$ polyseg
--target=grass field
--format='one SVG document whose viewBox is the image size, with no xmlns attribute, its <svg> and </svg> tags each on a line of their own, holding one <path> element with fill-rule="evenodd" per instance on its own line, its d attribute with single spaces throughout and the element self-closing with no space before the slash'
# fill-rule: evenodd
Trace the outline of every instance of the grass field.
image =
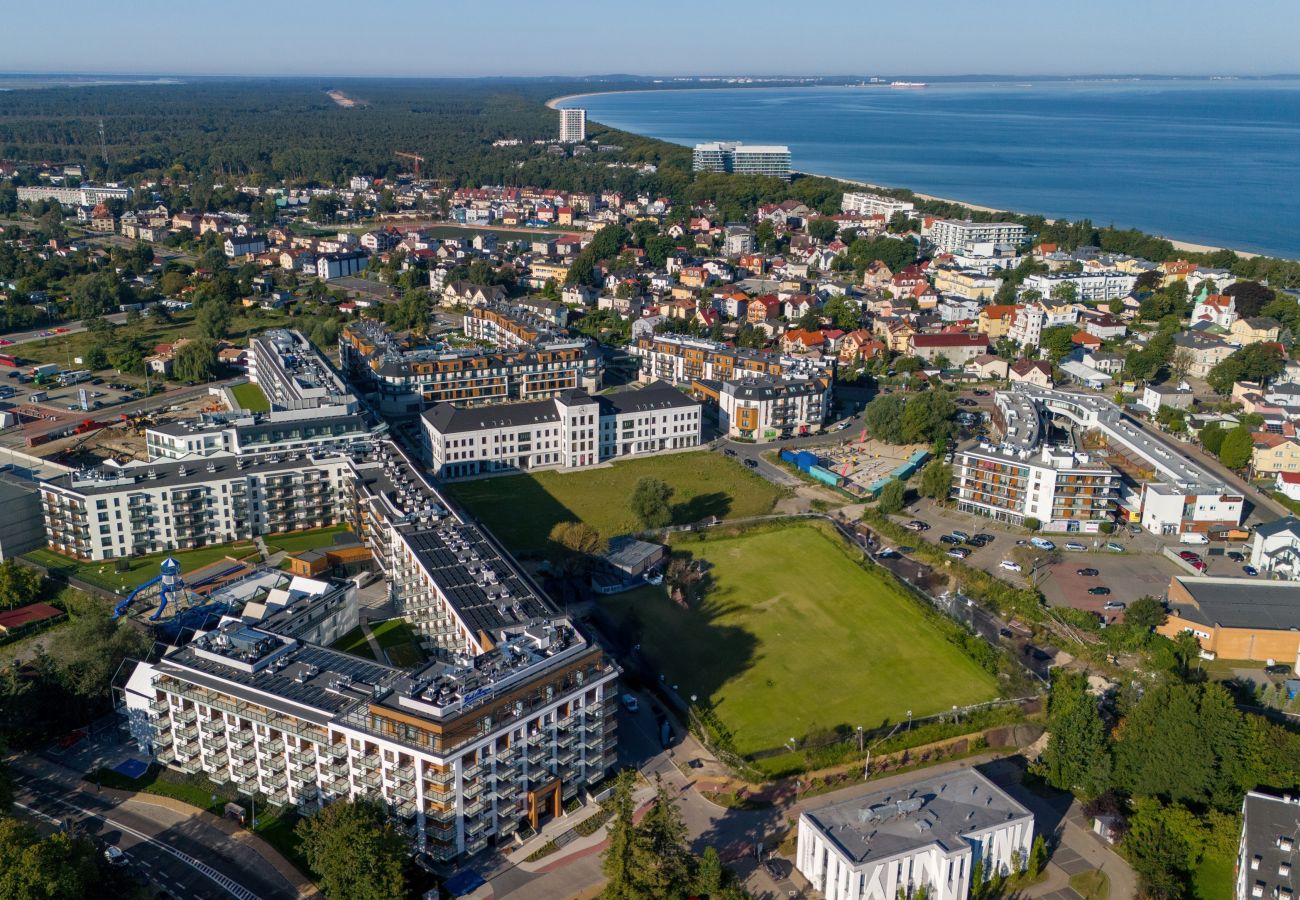
<svg viewBox="0 0 1300 900">
<path fill-rule="evenodd" d="M 711 586 L 701 604 L 687 611 L 669 601 L 662 587 L 646 587 L 599 601 L 625 635 L 631 634 L 679 694 L 706 697 L 723 723 L 732 731 L 736 750 L 743 754 L 780 747 L 791 737 L 800 738 L 813 729 L 842 725 L 871 729 L 904 720 L 909 708 L 917 718 L 997 697 L 995 679 L 944 638 L 909 597 L 880 570 L 863 570 L 834 538 L 815 525 L 800 525 L 705 541 L 674 541 L 674 548 L 709 562 Z"/>
<path fill-rule="evenodd" d="M 686 524 L 711 516 L 735 518 L 769 513 L 783 490 L 718 453 L 699 451 L 622 461 L 607 467 L 577 472 L 548 471 L 449 484 L 450 492 L 514 552 L 537 552 L 545 549 L 548 533 L 558 521 L 583 520 L 608 538 L 638 530 L 639 524 L 628 508 L 628 500 L 638 479 L 649 476 L 661 479 L 673 487 L 674 524 Z"/>
<path fill-rule="evenodd" d="M 1232 895 L 1235 860 L 1231 852 L 1220 854 L 1209 852 L 1204 855 L 1193 873 L 1193 896 L 1199 900 L 1215 900 Z"/>
<path fill-rule="evenodd" d="M 159 574 L 161 561 L 171 555 L 181 564 L 182 575 L 186 575 L 228 556 L 240 559 L 257 553 L 256 545 L 246 541 L 208 546 L 193 550 L 153 554 L 129 558 L 129 570 L 123 573 L 115 572 L 115 560 L 96 562 L 80 562 L 46 549 L 40 549 L 24 554 L 27 558 L 51 571 L 78 578 L 108 590 L 125 593 Z"/>
<path fill-rule="evenodd" d="M 338 535 L 351 534 L 350 528 L 344 524 L 317 529 L 268 535 L 264 537 L 269 551 L 283 550 L 291 554 L 300 553 L 307 550 L 328 548 L 336 545 Z"/>
<path fill-rule="evenodd" d="M 242 409 L 252 412 L 265 412 L 270 411 L 270 403 L 260 386 L 251 382 L 246 382 L 230 389 L 231 394 Z"/>
</svg>

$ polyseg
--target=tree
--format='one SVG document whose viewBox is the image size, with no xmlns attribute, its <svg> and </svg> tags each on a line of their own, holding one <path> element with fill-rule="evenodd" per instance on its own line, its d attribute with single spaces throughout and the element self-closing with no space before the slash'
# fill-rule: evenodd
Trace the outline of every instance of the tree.
<svg viewBox="0 0 1300 900">
<path fill-rule="evenodd" d="M 1072 352 L 1074 348 L 1073 336 L 1076 329 L 1071 326 L 1053 326 L 1042 331 L 1040 339 L 1040 347 L 1047 352 L 1050 360 L 1054 363 L 1058 363 Z"/>
<path fill-rule="evenodd" d="M 864 422 L 870 434 L 875 439 L 888 444 L 902 443 L 902 416 L 905 405 L 903 398 L 895 394 L 878 396 L 868 403 L 864 412 Z"/>
<path fill-rule="evenodd" d="M 173 374 L 176 379 L 183 381 L 203 382 L 216 377 L 218 373 L 216 346 L 212 340 L 205 338 L 199 338 L 188 343 L 176 350 L 173 359 Z"/>
<path fill-rule="evenodd" d="M 918 443 L 933 444 L 948 437 L 951 430 L 951 420 L 956 411 L 956 406 L 947 390 L 931 390 L 911 399 L 905 403 L 899 425 L 901 443 Z"/>
<path fill-rule="evenodd" d="M 1224 293 L 1234 299 L 1234 306 L 1239 317 L 1246 318 L 1257 316 L 1262 312 L 1263 308 L 1273 302 L 1276 297 L 1275 292 L 1270 288 L 1255 281 L 1243 280 L 1236 282 L 1225 289 Z"/>
<path fill-rule="evenodd" d="M 607 846 L 602 855 L 602 869 L 607 881 L 601 896 L 607 900 L 639 900 L 648 895 L 642 889 L 645 863 L 648 863 L 644 837 L 634 823 L 635 806 L 633 796 L 636 775 L 632 769 L 624 769 L 615 778 L 610 794 L 602 804 L 603 809 L 611 815 L 607 831 Z"/>
<path fill-rule="evenodd" d="M 125 658 L 143 658 L 149 650 L 150 640 L 125 621 L 112 621 L 102 607 L 91 607 L 77 615 L 69 624 L 51 633 L 49 654 L 59 663 L 61 683 L 74 695 L 89 704 L 109 697 L 111 679 Z"/>
<path fill-rule="evenodd" d="M 953 471 L 951 466 L 936 458 L 927 465 L 922 473 L 919 490 L 920 495 L 939 501 L 947 500 L 951 489 L 953 477 Z"/>
<path fill-rule="evenodd" d="M 1052 287 L 1050 294 L 1052 299 L 1068 302 L 1076 302 L 1078 295 L 1078 285 L 1072 280 L 1066 280 L 1058 283 Z"/>
<path fill-rule="evenodd" d="M 833 218 L 824 217 L 811 220 L 807 226 L 807 233 L 816 240 L 823 243 L 829 242 L 837 236 L 838 224 Z"/>
<path fill-rule="evenodd" d="M 1149 631 L 1164 623 L 1168 617 L 1162 602 L 1151 595 L 1145 595 L 1130 603 L 1125 613 L 1124 619 L 1125 624 L 1144 631 Z"/>
<path fill-rule="evenodd" d="M 34 601 L 40 595 L 43 579 L 39 572 L 18 563 L 11 557 L 0 564 L 0 606 L 11 608 Z"/>
<path fill-rule="evenodd" d="M 688 850 L 688 830 L 680 811 L 660 776 L 656 775 L 655 797 L 640 824 L 639 829 L 645 849 L 654 861 L 652 868 L 645 872 L 647 897 L 686 897 L 692 884 L 691 860 Z"/>
<path fill-rule="evenodd" d="M 1213 367 L 1206 377 L 1207 383 L 1220 395 L 1229 395 L 1235 383 L 1242 381 L 1262 381 L 1274 378 L 1284 370 L 1286 360 L 1276 345 L 1269 343 L 1253 343 L 1245 346 L 1234 352 Z"/>
<path fill-rule="evenodd" d="M 382 804 L 368 800 L 348 801 L 338 800 L 327 805 L 316 814 L 299 822 L 295 830 L 301 841 L 301 849 L 324 895 L 332 900 L 385 900 L 406 895 L 406 882 L 403 870 L 407 847 L 406 840 L 389 820 Z"/>
<path fill-rule="evenodd" d="M 606 551 L 607 543 L 595 528 L 582 522 L 569 521 L 557 523 L 551 530 L 549 536 L 551 551 L 549 557 L 553 567 L 561 574 L 570 577 L 584 574 L 589 568 L 594 558 Z"/>
<path fill-rule="evenodd" d="M 672 512 L 670 501 L 674 490 L 660 479 L 646 476 L 640 479 L 635 483 L 630 502 L 630 508 L 645 529 L 664 528 L 672 522 Z"/>
<path fill-rule="evenodd" d="M 697 863 L 694 890 L 696 894 L 710 897 L 717 896 L 723 888 L 726 876 L 726 871 L 715 847 L 710 845 L 705 848 Z"/>
<path fill-rule="evenodd" d="M 224 339 L 227 335 L 231 317 L 231 312 L 228 304 L 218 299 L 211 299 L 199 306 L 196 312 L 194 326 L 197 334 L 214 341 Z"/>
<path fill-rule="evenodd" d="M 1211 422 L 1202 428 L 1198 433 L 1198 437 L 1204 450 L 1209 454 L 1217 456 L 1227 433 L 1220 422 Z"/>
<path fill-rule="evenodd" d="M 1171 353 L 1167 366 L 1171 380 L 1179 382 L 1185 379 L 1190 372 L 1195 363 L 1195 354 L 1190 348 L 1178 347 Z"/>
<path fill-rule="evenodd" d="M 97 867 L 95 847 L 89 840 L 58 831 L 44 838 L 35 827 L 14 819 L 5 817 L 0 819 L 0 897 L 22 900 L 79 900 L 83 898 L 112 896 L 103 890 Z"/>
<path fill-rule="evenodd" d="M 878 511 L 887 515 L 897 513 L 905 506 L 906 494 L 906 486 L 904 482 L 895 478 L 888 481 L 880 492 L 877 503 Z"/>
<path fill-rule="evenodd" d="M 1226 467 L 1230 469 L 1241 469 L 1249 465 L 1253 456 L 1253 438 L 1251 432 L 1243 426 L 1238 426 L 1226 433 L 1222 441 L 1218 454 L 1219 461 Z"/>
<path fill-rule="evenodd" d="M 1101 718 L 1096 698 L 1089 692 L 1086 677 L 1083 673 L 1058 669 L 1053 671 L 1048 710 L 1049 743 L 1042 755 L 1042 764 L 1047 782 L 1058 789 L 1080 792 L 1092 797 L 1109 787 L 1111 769 L 1109 748 L 1105 726 Z"/>
<path fill-rule="evenodd" d="M 1166 826 L 1159 804 L 1150 800 L 1138 800 L 1137 813 L 1131 820 L 1129 829 L 1121 846 L 1137 874 L 1142 895 L 1153 900 L 1179 900 L 1187 895 L 1187 887 L 1191 881 L 1191 874 L 1188 864 L 1190 850 L 1185 841 Z"/>
</svg>

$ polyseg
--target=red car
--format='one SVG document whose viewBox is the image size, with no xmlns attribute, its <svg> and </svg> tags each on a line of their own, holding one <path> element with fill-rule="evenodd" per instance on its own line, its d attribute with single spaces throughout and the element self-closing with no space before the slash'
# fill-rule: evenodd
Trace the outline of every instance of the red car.
<svg viewBox="0 0 1300 900">
<path fill-rule="evenodd" d="M 13 341 L 6 339 L 0 338 L 0 346 L 8 346 L 13 344 Z"/>
<path fill-rule="evenodd" d="M 1205 571 L 1206 567 L 1205 563 L 1201 559 L 1197 559 L 1188 562 L 1192 567 L 1198 571 Z"/>
<path fill-rule="evenodd" d="M 1201 557 L 1195 552 L 1183 550 L 1178 553 L 1179 558 L 1188 562 L 1196 562 L 1201 560 Z"/>
</svg>

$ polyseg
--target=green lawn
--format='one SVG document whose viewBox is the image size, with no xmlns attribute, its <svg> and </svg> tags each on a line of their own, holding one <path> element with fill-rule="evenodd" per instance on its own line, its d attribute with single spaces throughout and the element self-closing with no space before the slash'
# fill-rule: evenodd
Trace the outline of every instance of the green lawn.
<svg viewBox="0 0 1300 900">
<path fill-rule="evenodd" d="M 700 451 L 622 461 L 607 467 L 577 472 L 546 471 L 449 484 L 450 492 L 514 552 L 538 552 L 545 549 L 548 533 L 558 521 L 583 520 L 608 538 L 640 529 L 626 502 L 639 478 L 650 476 L 661 479 L 673 487 L 674 523 L 685 524 L 711 516 L 738 518 L 769 513 L 783 490 L 719 453 Z"/>
<path fill-rule="evenodd" d="M 1213 900 L 1232 896 L 1235 858 L 1232 852 L 1217 854 L 1213 852 L 1206 852 L 1193 874 L 1193 896 L 1199 900 Z"/>
<path fill-rule="evenodd" d="M 813 524 L 795 526 L 706 541 L 679 540 L 672 545 L 710 563 L 711 586 L 700 606 L 686 610 L 670 602 L 663 587 L 647 587 L 599 601 L 624 635 L 641 643 L 643 651 L 683 696 L 706 697 L 723 723 L 732 731 L 736 750 L 743 754 L 775 748 L 818 727 L 876 728 L 905 719 L 909 708 L 917 718 L 997 697 L 996 680 L 943 637 L 912 600 L 879 569 L 864 570 L 840 541 Z"/>
<path fill-rule="evenodd" d="M 130 557 L 128 571 L 121 573 L 115 571 L 115 560 L 96 562 L 79 562 L 47 549 L 40 549 L 24 554 L 27 558 L 54 572 L 60 572 L 69 577 L 76 577 L 108 590 L 125 593 L 159 574 L 161 561 L 171 555 L 181 564 L 182 575 L 186 575 L 229 556 L 239 559 L 258 553 L 256 547 L 252 542 L 235 542 L 204 547 L 199 549 Z"/>
<path fill-rule="evenodd" d="M 358 626 L 346 633 L 331 645 L 332 648 L 346 653 L 364 657 L 368 659 L 375 659 L 361 626 Z"/>
<path fill-rule="evenodd" d="M 266 535 L 265 540 L 269 551 L 283 550 L 291 554 L 301 553 L 308 550 L 334 547 L 338 542 L 335 537 L 344 534 L 351 534 L 351 529 L 346 524 L 317 529 Z M 358 542 L 354 538 L 352 543 Z"/>
<path fill-rule="evenodd" d="M 1107 875 L 1099 869 L 1072 875 L 1069 880 L 1069 886 L 1085 900 L 1108 900 L 1109 892 L 1109 880 Z"/>
<path fill-rule="evenodd" d="M 270 403 L 262 389 L 256 383 L 246 382 L 230 389 L 231 394 L 242 409 L 252 412 L 270 412 Z"/>
<path fill-rule="evenodd" d="M 404 668 L 413 668 L 424 662 L 425 657 L 419 646 L 416 633 L 406 621 L 399 618 L 388 620 L 371 627 L 377 643 L 387 654 L 392 665 Z M 334 649 L 371 659 L 375 659 L 361 626 L 358 626 L 344 635 L 332 645 Z"/>
</svg>

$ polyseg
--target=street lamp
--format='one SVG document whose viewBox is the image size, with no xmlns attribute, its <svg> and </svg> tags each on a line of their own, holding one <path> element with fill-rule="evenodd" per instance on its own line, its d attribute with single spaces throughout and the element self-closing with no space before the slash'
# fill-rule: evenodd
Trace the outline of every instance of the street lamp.
<svg viewBox="0 0 1300 900">
<path fill-rule="evenodd" d="M 913 712 L 911 709 L 908 709 L 906 713 L 907 719 L 908 720 L 907 727 L 907 731 L 910 732 L 910 727 L 912 722 Z"/>
</svg>

